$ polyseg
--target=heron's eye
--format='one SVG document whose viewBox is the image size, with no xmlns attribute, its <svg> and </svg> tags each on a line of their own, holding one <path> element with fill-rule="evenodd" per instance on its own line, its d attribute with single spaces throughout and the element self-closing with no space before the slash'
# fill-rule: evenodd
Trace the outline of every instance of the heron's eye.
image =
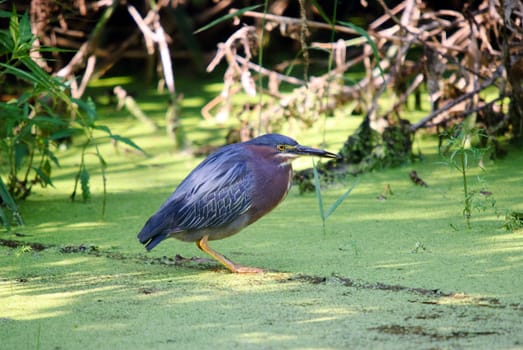
<svg viewBox="0 0 523 350">
<path fill-rule="evenodd" d="M 278 146 L 277 144 L 277 149 L 281 152 L 285 151 L 286 149 L 285 145 L 279 144 Z"/>
</svg>

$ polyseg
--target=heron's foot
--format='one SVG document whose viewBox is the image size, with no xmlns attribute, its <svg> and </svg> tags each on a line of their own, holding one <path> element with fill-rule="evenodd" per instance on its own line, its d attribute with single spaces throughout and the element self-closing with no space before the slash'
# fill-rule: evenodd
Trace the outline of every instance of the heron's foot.
<svg viewBox="0 0 523 350">
<path fill-rule="evenodd" d="M 210 248 L 208 244 L 208 236 L 204 236 L 203 238 L 196 242 L 197 247 L 212 257 L 219 262 L 229 270 L 234 273 L 260 273 L 264 272 L 263 270 L 258 268 L 252 267 L 242 266 L 237 264 L 233 262 L 223 255 Z"/>
<path fill-rule="evenodd" d="M 265 271 L 262 269 L 254 267 L 242 266 L 234 264 L 231 266 L 226 266 L 231 272 L 244 274 L 253 273 L 262 273 Z"/>
</svg>

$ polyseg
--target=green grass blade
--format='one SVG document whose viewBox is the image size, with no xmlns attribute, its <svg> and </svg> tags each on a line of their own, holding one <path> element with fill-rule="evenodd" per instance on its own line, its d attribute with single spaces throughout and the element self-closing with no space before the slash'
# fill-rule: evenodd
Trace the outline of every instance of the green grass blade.
<svg viewBox="0 0 523 350">
<path fill-rule="evenodd" d="M 239 16 L 248 11 L 254 10 L 262 6 L 260 3 L 259 5 L 255 5 L 244 8 L 228 14 L 221 17 L 198 29 L 193 34 L 197 34 L 206 30 L 216 25 L 217 24 L 235 17 Z"/>
<path fill-rule="evenodd" d="M 328 218 L 349 195 L 359 182 L 359 178 L 357 178 L 357 179 L 347 191 L 335 201 L 325 214 L 325 218 Z"/>
<path fill-rule="evenodd" d="M 317 169 L 316 164 L 313 159 L 313 169 L 314 179 L 315 191 L 320 211 L 320 215 L 323 222 L 326 218 L 324 211 L 323 201 L 322 198 L 320 184 L 319 175 Z"/>
<path fill-rule="evenodd" d="M 378 63 L 377 67 L 383 80 L 385 80 L 384 76 L 384 72 L 379 64 L 380 60 L 378 49 L 374 41 L 370 36 L 367 31 L 360 27 L 352 23 L 343 21 L 337 21 L 342 25 L 348 27 L 354 30 L 367 40 L 373 52 L 373 54 Z"/>
<path fill-rule="evenodd" d="M 323 20 L 330 25 L 333 25 L 333 21 L 328 17 L 323 9 L 318 3 L 316 0 L 312 0 L 311 2 L 312 4 L 316 9 Z"/>
</svg>

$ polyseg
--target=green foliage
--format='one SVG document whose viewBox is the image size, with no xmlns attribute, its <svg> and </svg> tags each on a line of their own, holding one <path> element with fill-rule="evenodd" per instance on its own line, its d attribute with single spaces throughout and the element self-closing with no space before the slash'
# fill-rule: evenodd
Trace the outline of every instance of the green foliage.
<svg viewBox="0 0 523 350">
<path fill-rule="evenodd" d="M 29 245 L 22 245 L 16 249 L 15 252 L 15 256 L 18 257 L 19 257 L 25 254 L 31 253 L 33 250 L 33 248 Z"/>
<path fill-rule="evenodd" d="M 508 210 L 507 210 L 505 214 L 505 216 L 503 224 L 503 228 L 508 231 L 512 232 L 516 230 L 523 229 L 523 212 L 519 212 Z"/>
<path fill-rule="evenodd" d="M 341 148 L 340 153 L 343 157 L 344 161 L 348 164 L 348 173 L 355 174 L 391 167 L 399 166 L 407 163 L 415 158 L 412 152 L 412 134 L 406 121 L 402 120 L 388 126 L 385 129 L 381 134 L 370 126 L 370 118 L 366 117 L 362 122 L 357 129 L 347 140 Z"/>
<path fill-rule="evenodd" d="M 474 128 L 468 130 L 463 123 L 453 128 L 450 132 L 446 132 L 440 136 L 445 140 L 440 149 L 440 153 L 446 160 L 449 166 L 457 170 L 461 175 L 463 187 L 464 204 L 463 215 L 465 216 L 467 227 L 471 227 L 470 221 L 473 209 L 484 211 L 486 208 L 495 206 L 495 202 L 485 188 L 485 182 L 480 178 L 477 179 L 482 188 L 481 190 L 470 189 L 468 175 L 468 171 L 471 163 L 481 164 L 480 162 L 488 149 L 475 146 L 479 139 L 487 137 L 482 130 Z"/>
<path fill-rule="evenodd" d="M 1 206 L 5 206 L 12 214 L 13 219 L 15 220 L 17 225 L 23 225 L 23 221 L 21 216 L 18 210 L 16 203 L 11 195 L 1 177 L 0 178 L 0 223 L 9 230 L 11 226 L 10 224 L 10 220 L 5 212 Z"/>
<path fill-rule="evenodd" d="M 85 166 L 82 166 L 79 173 L 79 178 L 80 180 L 82 193 L 82 197 L 84 201 L 90 198 L 90 193 L 89 182 L 90 176 L 87 170 L 86 170 Z"/>
<path fill-rule="evenodd" d="M 9 16 L 9 28 L 0 30 L 0 84 L 15 91 L 14 86 L 25 85 L 22 92 L 12 91 L 13 97 L 9 100 L 0 102 L 0 145 L 1 173 L 7 175 L 7 180 L 0 179 L 0 220 L 2 225 L 9 229 L 12 221 L 19 225 L 24 224 L 17 208 L 16 201 L 25 199 L 30 195 L 34 185 L 47 186 L 54 186 L 52 179 L 53 167 L 61 167 L 56 151 L 60 145 L 71 142 L 73 137 L 82 136 L 83 149 L 77 181 L 81 181 L 82 199 L 87 200 L 90 196 L 89 183 L 90 179 L 84 159 L 87 146 L 94 146 L 96 155 L 100 162 L 104 179 L 104 195 L 105 191 L 105 163 L 99 151 L 94 131 L 100 131 L 111 139 L 124 143 L 136 149 L 141 150 L 134 142 L 121 136 L 112 134 L 108 127 L 96 124 L 97 116 L 94 102 L 71 98 L 66 84 L 44 71 L 30 56 L 35 38 L 31 33 L 30 21 L 27 13 L 18 17 L 15 11 L 11 13 L 1 12 L 0 16 L 5 17 Z"/>
</svg>

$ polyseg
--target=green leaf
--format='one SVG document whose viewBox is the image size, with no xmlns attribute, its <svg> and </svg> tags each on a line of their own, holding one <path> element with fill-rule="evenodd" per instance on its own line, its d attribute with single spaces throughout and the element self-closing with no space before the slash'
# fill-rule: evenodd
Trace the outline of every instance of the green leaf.
<svg viewBox="0 0 523 350">
<path fill-rule="evenodd" d="M 359 177 L 346 192 L 336 200 L 333 204 L 328 210 L 325 214 L 325 217 L 328 218 L 349 195 L 359 182 Z"/>
<path fill-rule="evenodd" d="M 51 140 L 57 140 L 70 137 L 77 135 L 79 135 L 83 133 L 83 129 L 77 128 L 65 128 L 56 132 L 49 136 L 50 141 Z"/>
<path fill-rule="evenodd" d="M 42 69 L 32 58 L 28 56 L 29 57 L 21 57 L 20 60 L 32 73 L 33 81 L 38 84 L 41 88 L 54 95 L 58 98 L 64 101 L 69 101 L 69 96 L 64 92 L 65 88 L 65 85 L 55 77 L 50 76 L 47 72 Z"/>
<path fill-rule="evenodd" d="M 324 211 L 323 201 L 321 192 L 319 176 L 317 169 L 316 164 L 313 159 L 313 171 L 314 179 L 315 191 L 317 199 L 320 212 L 321 219 L 325 222 L 326 218 Z"/>
<path fill-rule="evenodd" d="M 16 142 L 13 147 L 14 149 L 14 161 L 15 169 L 18 170 L 20 169 L 23 163 L 24 158 L 30 154 L 30 151 L 28 147 L 25 143 L 20 142 Z"/>
<path fill-rule="evenodd" d="M 10 222 L 9 221 L 6 216 L 4 211 L 0 205 L 0 221 L 5 228 L 9 231 L 11 228 Z"/>
<path fill-rule="evenodd" d="M 236 17 L 240 16 L 245 12 L 254 10 L 264 5 L 258 4 L 260 5 L 255 5 L 244 8 L 228 14 L 221 17 L 202 27 L 194 32 L 194 34 L 197 34 L 206 30 L 222 22 L 230 19 Z"/>
<path fill-rule="evenodd" d="M 12 39 L 16 46 L 18 46 L 19 42 L 19 20 L 18 16 L 14 7 L 13 8 L 12 13 L 10 17 L 9 27 L 9 31 Z"/>
<path fill-rule="evenodd" d="M 457 154 L 459 154 L 461 150 L 458 148 L 453 151 L 449 157 L 450 165 L 454 165 L 454 167 L 458 170 L 460 170 L 461 169 L 458 163 L 455 159 Z"/>
<path fill-rule="evenodd" d="M 33 167 L 33 169 L 37 174 L 39 178 L 40 186 L 45 187 L 48 185 L 55 187 L 53 183 L 52 182 L 50 175 L 51 175 L 51 168 L 49 162 L 47 161 L 48 162 L 44 163 L 43 167 Z"/>
<path fill-rule="evenodd" d="M 121 142 L 143 153 L 143 154 L 147 154 L 146 153 L 143 149 L 130 139 L 119 135 L 114 135 L 112 134 L 108 136 L 115 141 Z"/>
<path fill-rule="evenodd" d="M 63 111 L 58 111 L 57 113 L 56 103 L 51 103 L 52 100 L 52 102 L 56 102 L 54 98 L 51 96 L 47 97 L 49 98 L 50 103 L 46 103 L 45 101 L 41 101 L 44 103 L 38 103 L 38 106 L 43 109 L 41 115 L 47 116 L 47 117 L 62 121 L 65 123 L 65 118 L 70 119 L 71 119 L 69 116 L 63 115 Z"/>
<path fill-rule="evenodd" d="M 15 76 L 30 83 L 35 83 L 34 78 L 31 74 L 25 71 L 8 64 L 0 62 L 0 67 L 5 68 L 6 72 Z"/>
<path fill-rule="evenodd" d="M 57 157 L 55 156 L 53 152 L 52 152 L 48 149 L 47 148 L 44 152 L 47 157 L 58 167 L 60 167 L 59 161 Z"/>
<path fill-rule="evenodd" d="M 0 197 L 2 201 L 9 209 L 13 211 L 17 211 L 17 207 L 16 203 L 11 195 L 8 190 L 7 187 L 3 181 L 1 177 L 0 178 Z"/>
<path fill-rule="evenodd" d="M 8 64 L 0 62 L 0 67 L 5 68 L 6 73 L 11 74 L 18 78 L 26 81 L 31 84 L 36 84 L 37 90 L 47 91 L 55 95 L 62 100 L 67 101 L 68 97 L 62 90 L 63 85 L 56 79 L 50 76 L 29 57 L 21 57 L 20 60 L 30 71 L 28 72 Z"/>
<path fill-rule="evenodd" d="M 9 192 L 6 185 L 0 176 L 0 202 L 5 205 L 5 207 L 11 211 L 14 218 L 18 225 L 23 225 L 23 220 L 19 212 L 15 201 Z M 10 221 L 7 216 L 1 205 L 0 206 L 0 220 L 5 228 L 9 230 L 11 228 Z"/>
<path fill-rule="evenodd" d="M 10 18 L 12 15 L 12 13 L 7 11 L 1 10 L 0 11 L 0 18 Z M 1 4 L 1 0 L 0 2 Z"/>
<path fill-rule="evenodd" d="M 2 56 L 7 55 L 11 55 L 14 50 L 14 43 L 8 32 L 0 30 L 0 55 Z"/>
<path fill-rule="evenodd" d="M 86 101 L 79 99 L 75 98 L 71 98 L 71 101 L 77 105 L 82 110 L 86 112 L 89 119 L 88 124 L 83 126 L 85 126 L 92 127 L 97 117 L 96 107 L 94 103 L 90 98 Z"/>
<path fill-rule="evenodd" d="M 26 12 L 20 17 L 19 28 L 19 37 L 21 42 L 32 42 L 33 38 L 34 38 L 31 31 L 31 26 L 29 16 L 27 12 Z"/>
<path fill-rule="evenodd" d="M 109 136 L 112 135 L 110 128 L 105 125 L 99 125 L 95 124 L 91 126 L 91 127 L 96 130 L 100 130 L 108 134 Z"/>
<path fill-rule="evenodd" d="M 36 124 L 37 125 L 41 123 L 45 123 L 56 126 L 65 126 L 69 124 L 63 119 L 57 117 L 49 116 L 36 116 L 29 120 L 32 124 Z"/>
</svg>

